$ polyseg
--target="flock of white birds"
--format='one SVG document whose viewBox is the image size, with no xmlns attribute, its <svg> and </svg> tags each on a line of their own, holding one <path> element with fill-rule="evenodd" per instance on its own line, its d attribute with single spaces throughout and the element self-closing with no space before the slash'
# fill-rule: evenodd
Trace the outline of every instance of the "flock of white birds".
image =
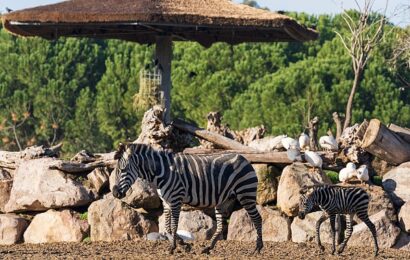
<svg viewBox="0 0 410 260">
<path fill-rule="evenodd" d="M 281 142 L 282 146 L 287 150 L 287 156 L 292 162 L 297 161 L 301 162 L 305 161 L 311 166 L 313 171 L 316 167 L 320 169 L 322 168 L 323 161 L 320 155 L 316 152 L 310 150 L 310 139 L 308 135 L 302 132 L 298 140 L 289 137 L 285 135 L 282 137 Z M 357 169 L 355 163 L 349 162 L 339 173 L 339 182 L 346 183 L 355 178 L 361 181 L 361 183 L 369 181 L 369 173 L 367 165 L 362 165 Z M 337 141 L 334 137 L 330 131 L 326 135 L 319 138 L 319 144 L 323 151 L 331 152 L 338 151 L 338 145 Z M 304 152 L 304 156 L 300 153 L 303 151 Z"/>
</svg>

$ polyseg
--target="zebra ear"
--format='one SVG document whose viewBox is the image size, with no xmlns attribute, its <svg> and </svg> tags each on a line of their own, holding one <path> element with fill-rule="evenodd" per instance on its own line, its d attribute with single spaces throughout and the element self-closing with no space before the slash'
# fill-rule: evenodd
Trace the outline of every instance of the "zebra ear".
<svg viewBox="0 0 410 260">
<path fill-rule="evenodd" d="M 122 156 L 126 148 L 125 144 L 121 143 L 120 142 L 117 150 L 114 155 L 114 158 L 115 160 L 119 160 Z"/>
</svg>

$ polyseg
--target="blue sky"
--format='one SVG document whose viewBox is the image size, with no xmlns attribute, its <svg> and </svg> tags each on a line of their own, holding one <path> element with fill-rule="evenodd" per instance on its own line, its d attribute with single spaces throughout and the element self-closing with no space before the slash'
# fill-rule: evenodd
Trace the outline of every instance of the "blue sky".
<svg viewBox="0 0 410 260">
<path fill-rule="evenodd" d="M 324 14 L 322 13 L 332 14 L 341 13 L 342 7 L 346 9 L 356 8 L 355 1 L 353 0 L 279 0 L 257 0 L 260 6 L 267 7 L 272 10 L 277 10 L 305 12 L 312 14 Z M 403 8 L 399 8 L 405 5 L 410 6 L 410 0 L 389 0 L 389 8 L 387 15 L 395 24 L 406 25 L 410 24 L 410 12 L 408 11 L 405 13 L 402 12 Z M 62 0 L 0 0 L 0 12 L 5 12 L 6 7 L 15 10 L 41 5 L 59 2 Z M 375 0 L 374 10 L 383 10 L 384 8 L 385 0 Z M 233 0 L 236 2 L 242 2 L 242 0 Z M 357 1 L 361 2 L 364 0 L 359 0 Z"/>
</svg>

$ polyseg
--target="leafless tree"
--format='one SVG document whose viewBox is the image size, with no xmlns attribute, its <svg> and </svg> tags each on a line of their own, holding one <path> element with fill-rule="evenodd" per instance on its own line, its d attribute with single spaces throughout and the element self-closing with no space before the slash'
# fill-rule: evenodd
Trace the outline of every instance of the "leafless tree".
<svg viewBox="0 0 410 260">
<path fill-rule="evenodd" d="M 383 39 L 385 32 L 385 27 L 387 20 L 385 15 L 387 10 L 388 1 L 386 0 L 386 5 L 383 14 L 376 16 L 373 13 L 373 6 L 376 0 L 365 0 L 362 6 L 358 0 L 354 0 L 357 6 L 360 14 L 358 19 L 353 18 L 351 14 L 346 10 L 342 15 L 349 31 L 346 35 L 339 32 L 335 32 L 340 38 L 344 46 L 351 58 L 354 74 L 354 80 L 346 107 L 344 124 L 343 129 L 345 129 L 350 126 L 351 122 L 353 102 L 355 94 L 360 85 L 365 68 L 374 49 Z"/>
</svg>

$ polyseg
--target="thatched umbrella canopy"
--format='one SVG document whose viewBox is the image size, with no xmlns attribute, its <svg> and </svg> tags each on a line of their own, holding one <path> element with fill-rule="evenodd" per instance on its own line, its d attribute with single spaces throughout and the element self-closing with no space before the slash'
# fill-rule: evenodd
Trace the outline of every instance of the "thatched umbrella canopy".
<svg viewBox="0 0 410 260">
<path fill-rule="evenodd" d="M 162 87 L 165 97 L 165 102 L 168 112 L 166 120 L 169 120 L 171 78 L 170 74 L 172 51 L 172 41 L 195 41 L 205 46 L 209 46 L 216 42 L 225 42 L 231 44 L 247 42 L 303 41 L 313 40 L 318 37 L 318 33 L 299 24 L 294 20 L 287 16 L 234 3 L 229 0 L 72 0 L 55 4 L 37 7 L 9 13 L 2 16 L 3 27 L 12 33 L 23 36 L 38 36 L 48 39 L 55 39 L 62 36 L 75 37 L 87 37 L 107 39 L 119 39 L 133 41 L 140 43 L 157 43 L 157 57 L 163 69 L 163 78 Z"/>
</svg>

